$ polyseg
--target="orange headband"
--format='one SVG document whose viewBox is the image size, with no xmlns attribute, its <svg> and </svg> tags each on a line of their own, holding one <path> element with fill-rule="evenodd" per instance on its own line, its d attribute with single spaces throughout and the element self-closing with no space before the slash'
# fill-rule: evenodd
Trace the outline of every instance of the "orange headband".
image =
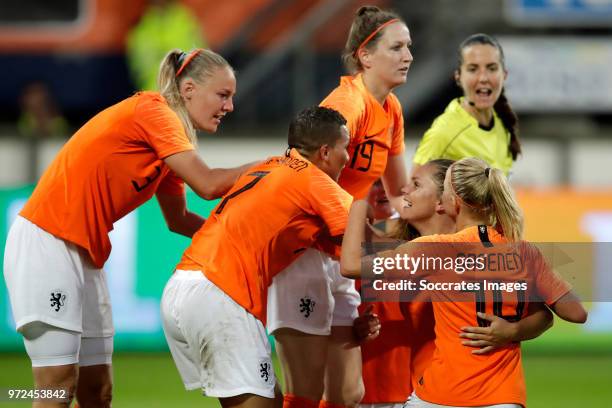
<svg viewBox="0 0 612 408">
<path fill-rule="evenodd" d="M 399 19 L 395 18 L 394 18 L 382 24 L 376 29 L 367 37 L 365 39 L 359 46 L 356 51 L 355 50 L 354 56 L 358 56 L 357 55 L 361 49 L 367 45 L 372 38 L 384 28 L 389 25 L 396 22 L 400 21 Z"/>
<path fill-rule="evenodd" d="M 186 57 L 180 67 L 177 71 L 174 77 L 178 77 L 188 64 L 192 61 L 195 56 L 199 54 L 199 52 L 203 50 L 201 49 L 195 49 Z"/>
</svg>

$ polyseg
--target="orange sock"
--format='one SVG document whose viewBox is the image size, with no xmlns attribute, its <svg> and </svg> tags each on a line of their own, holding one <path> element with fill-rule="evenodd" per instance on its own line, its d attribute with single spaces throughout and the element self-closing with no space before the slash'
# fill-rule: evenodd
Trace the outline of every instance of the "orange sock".
<svg viewBox="0 0 612 408">
<path fill-rule="evenodd" d="M 284 394 L 283 401 L 283 408 L 318 408 L 318 402 L 307 398 L 298 396 L 291 394 Z"/>
<path fill-rule="evenodd" d="M 338 404 L 323 400 L 321 400 L 320 399 L 318 408 L 347 408 L 347 407 L 341 404 Z"/>
</svg>

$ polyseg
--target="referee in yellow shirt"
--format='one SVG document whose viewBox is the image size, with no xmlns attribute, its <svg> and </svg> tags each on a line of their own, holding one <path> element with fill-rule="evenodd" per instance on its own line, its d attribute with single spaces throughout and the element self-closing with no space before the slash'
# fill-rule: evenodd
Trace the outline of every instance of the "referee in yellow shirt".
<svg viewBox="0 0 612 408">
<path fill-rule="evenodd" d="M 503 51 L 497 40 L 487 34 L 474 34 L 462 42 L 459 48 L 459 66 L 455 73 L 455 78 L 463 93 L 463 97 L 452 100 L 442 115 L 438 116 L 419 144 L 413 160 L 415 166 L 422 165 L 431 160 L 440 158 L 457 160 L 467 157 L 477 157 L 486 161 L 491 167 L 500 168 L 508 175 L 513 163 L 521 152 L 521 146 L 518 133 L 518 120 L 504 94 L 503 84 L 507 76 Z"/>
</svg>

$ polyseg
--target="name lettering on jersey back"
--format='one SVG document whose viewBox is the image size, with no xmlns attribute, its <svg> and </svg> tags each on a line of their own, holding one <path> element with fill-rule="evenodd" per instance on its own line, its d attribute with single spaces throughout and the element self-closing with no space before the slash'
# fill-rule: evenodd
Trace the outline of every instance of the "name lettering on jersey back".
<svg viewBox="0 0 612 408">
<path fill-rule="evenodd" d="M 298 172 L 305 169 L 309 167 L 310 163 L 304 160 L 293 157 L 275 157 L 270 159 L 265 162 L 266 165 L 272 164 L 276 164 L 286 166 Z"/>
</svg>

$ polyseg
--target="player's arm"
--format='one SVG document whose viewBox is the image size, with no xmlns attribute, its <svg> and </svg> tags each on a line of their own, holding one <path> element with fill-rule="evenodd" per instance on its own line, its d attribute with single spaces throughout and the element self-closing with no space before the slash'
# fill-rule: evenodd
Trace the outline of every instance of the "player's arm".
<svg viewBox="0 0 612 408">
<path fill-rule="evenodd" d="M 471 347 L 479 347 L 471 352 L 474 354 L 486 354 L 498 348 L 513 342 L 518 342 L 532 339 L 537 337 L 553 326 L 553 316 L 549 309 L 542 303 L 529 303 L 527 316 L 517 322 L 511 323 L 500 317 L 479 312 L 477 316 L 490 322 L 490 326 L 486 327 L 462 327 L 462 332 L 459 336 L 463 339 L 462 344 Z"/>
<path fill-rule="evenodd" d="M 557 316 L 567 321 L 575 323 L 585 323 L 588 315 L 580 300 L 571 289 L 571 286 L 560 277 L 553 269 L 551 265 L 536 246 L 532 244 L 524 244 L 527 251 L 528 258 L 533 264 L 533 270 L 536 274 L 536 286 L 538 295 L 545 301 Z"/>
<path fill-rule="evenodd" d="M 575 323 L 579 323 L 581 324 L 586 322 L 588 314 L 578 297 L 571 291 L 562 296 L 561 298 L 551 305 L 551 307 L 555 314 L 564 320 Z"/>
<path fill-rule="evenodd" d="M 365 235 L 366 221 L 368 209 L 368 204 L 366 200 L 357 200 L 352 203 L 348 218 L 347 225 L 343 237 L 341 253 L 341 273 L 344 277 L 356 279 L 361 277 L 362 255 L 362 243 L 365 239 Z"/>
<path fill-rule="evenodd" d="M 241 174 L 256 163 L 255 162 L 249 163 L 242 166 L 228 169 L 216 168 L 212 169 L 207 166 L 194 150 L 188 150 L 168 156 L 164 160 L 173 172 L 181 178 L 202 198 L 209 200 L 221 197 L 230 189 Z"/>
<path fill-rule="evenodd" d="M 513 332 L 512 341 L 517 342 L 529 340 L 536 338 L 552 327 L 554 321 L 553 314 L 545 304 L 538 302 L 530 302 L 528 306 L 528 315 L 517 322 L 511 324 L 515 326 Z"/>
<path fill-rule="evenodd" d="M 389 156 L 385 170 L 382 176 L 382 180 L 385 190 L 385 192 L 391 204 L 395 210 L 401 213 L 404 206 L 402 188 L 409 183 L 408 182 L 407 170 L 404 159 L 403 154 L 397 154 L 399 155 Z"/>
<path fill-rule="evenodd" d="M 166 194 L 158 192 L 156 196 L 169 230 L 176 233 L 189 237 L 192 237 L 205 222 L 204 218 L 187 210 L 185 195 L 178 195 Z"/>
</svg>

